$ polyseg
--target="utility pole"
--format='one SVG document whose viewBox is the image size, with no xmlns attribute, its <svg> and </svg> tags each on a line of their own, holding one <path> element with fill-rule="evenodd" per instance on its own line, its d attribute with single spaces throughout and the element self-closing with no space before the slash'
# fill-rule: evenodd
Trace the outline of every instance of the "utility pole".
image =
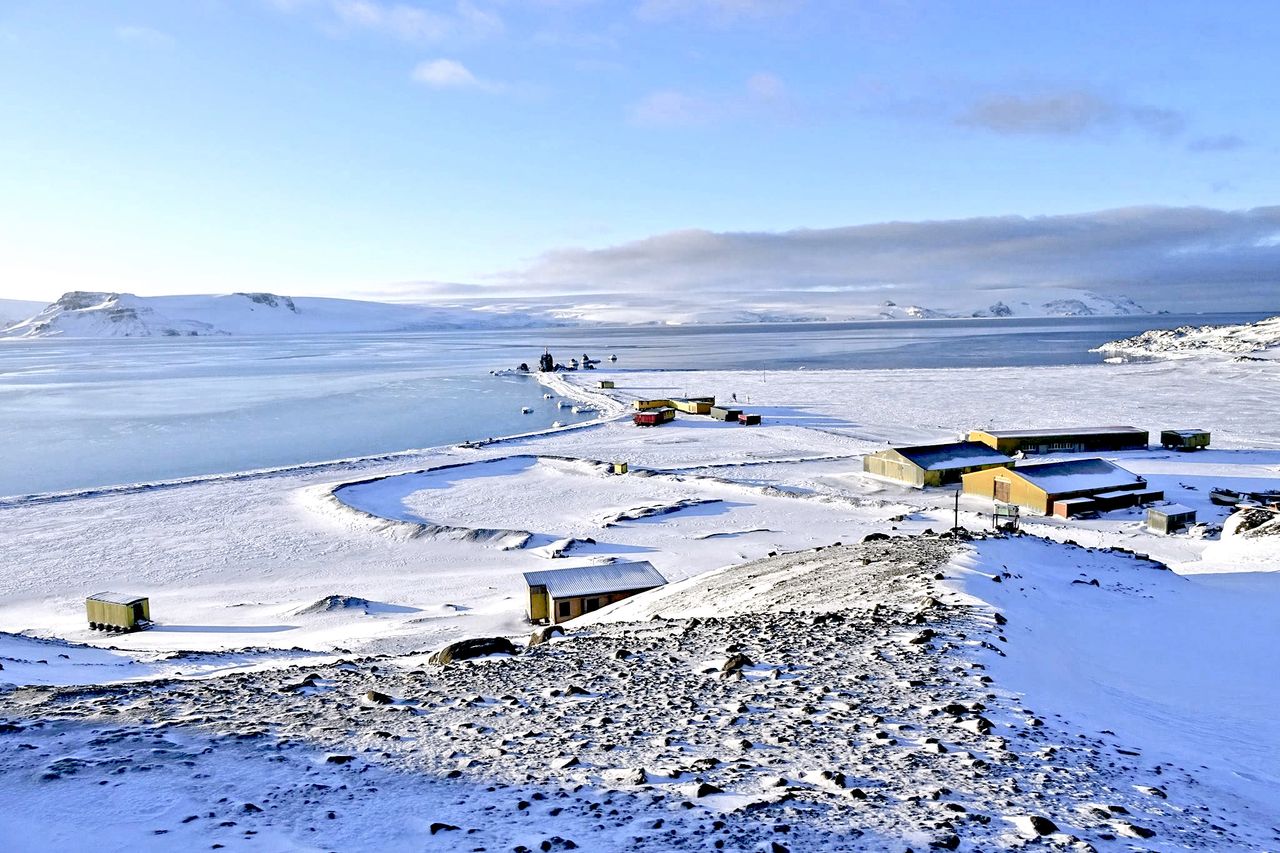
<svg viewBox="0 0 1280 853">
<path fill-rule="evenodd" d="M 954 497 L 955 501 L 954 506 L 954 516 L 953 531 L 959 530 L 958 513 L 961 490 L 957 489 Z"/>
</svg>

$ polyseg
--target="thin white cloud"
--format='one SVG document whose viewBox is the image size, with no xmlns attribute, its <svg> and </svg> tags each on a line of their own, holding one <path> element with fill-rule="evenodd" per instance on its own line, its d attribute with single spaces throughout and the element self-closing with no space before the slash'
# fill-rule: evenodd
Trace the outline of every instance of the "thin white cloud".
<svg viewBox="0 0 1280 853">
<path fill-rule="evenodd" d="M 798 9 L 802 4 L 801 0 L 640 0 L 635 9 L 636 16 L 643 21 L 660 22 L 679 18 L 702 17 L 721 23 L 727 23 L 743 19 L 767 18 L 790 13 Z"/>
<path fill-rule="evenodd" d="M 321 29 L 333 35 L 367 32 L 411 43 L 433 44 L 452 38 L 484 39 L 500 34 L 505 30 L 505 22 L 496 10 L 472 0 L 455 0 L 451 3 L 403 2 L 399 0 L 263 0 L 267 5 L 284 14 L 304 14 L 315 19 Z"/>
<path fill-rule="evenodd" d="M 967 106 L 956 119 L 956 124 L 1006 135 L 1075 136 L 1098 130 L 1133 128 L 1161 137 L 1170 137 L 1180 132 L 1186 123 L 1182 114 L 1174 110 L 1141 104 L 1131 104 L 1086 90 L 1077 89 L 1029 94 L 1000 94 L 982 98 Z"/>
<path fill-rule="evenodd" d="M 456 7 L 456 14 L 465 29 L 475 36 L 490 37 L 502 34 L 505 30 L 505 23 L 502 17 L 494 10 L 481 8 L 468 0 L 460 0 Z"/>
<path fill-rule="evenodd" d="M 137 25 L 125 25 L 115 28 L 115 36 L 122 41 L 136 45 L 156 49 L 165 49 L 173 47 L 176 43 L 175 38 L 164 32 L 150 27 Z"/>
<path fill-rule="evenodd" d="M 333 0 L 331 8 L 338 22 L 347 28 L 368 30 L 385 34 L 406 41 L 439 41 L 451 32 L 454 23 L 450 17 L 418 6 L 403 4 L 386 4 L 369 0 Z"/>
<path fill-rule="evenodd" d="M 459 61 L 446 58 L 439 58 L 420 62 L 412 71 L 411 78 L 417 83 L 426 87 L 439 90 L 475 90 L 489 92 L 498 92 L 504 88 L 501 84 L 479 78 Z"/>
<path fill-rule="evenodd" d="M 706 125 L 728 120 L 738 120 L 761 114 L 768 114 L 788 105 L 789 93 L 785 84 L 777 75 L 767 72 L 759 72 L 749 77 L 738 90 L 708 94 L 693 93 L 679 89 L 664 89 L 651 92 L 629 107 L 627 113 L 630 123 L 644 127 L 685 127 Z"/>
<path fill-rule="evenodd" d="M 1191 140 L 1187 146 L 1189 151 L 1197 153 L 1212 153 L 1236 150 L 1245 146 L 1247 142 L 1237 134 L 1223 134 L 1213 136 L 1201 137 Z"/>
<path fill-rule="evenodd" d="M 775 102 L 785 99 L 789 93 L 783 81 L 776 75 L 768 72 L 759 72 L 749 77 L 746 83 L 746 88 L 749 95 L 757 100 L 769 102 Z"/>
<path fill-rule="evenodd" d="M 632 124 L 650 127 L 705 125 L 715 118 L 715 108 L 706 100 L 682 91 L 672 89 L 657 91 L 650 93 L 631 106 L 627 113 Z"/>
</svg>

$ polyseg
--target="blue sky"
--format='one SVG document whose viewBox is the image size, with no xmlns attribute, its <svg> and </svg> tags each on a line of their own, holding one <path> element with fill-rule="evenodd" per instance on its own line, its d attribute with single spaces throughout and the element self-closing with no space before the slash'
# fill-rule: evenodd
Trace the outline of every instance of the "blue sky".
<svg viewBox="0 0 1280 853">
<path fill-rule="evenodd" d="M 1011 215 L 1079 214 L 1138 206 L 1204 207 L 1231 212 L 1276 204 L 1280 142 L 1280 7 L 1272 3 L 950 2 L 799 0 L 120 0 L 0 0 L 0 297 L 47 299 L 71 288 L 163 293 L 263 290 L 294 294 L 400 296 L 432 291 L 432 282 L 512 282 L 526 269 L 546 269 L 548 251 L 615 247 L 681 229 L 757 232 Z"/>
</svg>

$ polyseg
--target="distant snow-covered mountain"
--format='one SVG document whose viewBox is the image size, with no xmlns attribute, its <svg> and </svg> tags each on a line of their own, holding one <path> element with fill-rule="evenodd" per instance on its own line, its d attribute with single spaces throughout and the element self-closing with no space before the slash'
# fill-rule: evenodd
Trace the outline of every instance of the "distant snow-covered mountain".
<svg viewBox="0 0 1280 853">
<path fill-rule="evenodd" d="M 144 297 L 130 294 L 74 291 L 63 296 L 29 318 L 0 330 L 2 337 L 72 337 L 76 338 L 245 335 L 404 331 L 433 329 L 515 327 L 532 325 L 534 321 L 523 315 L 495 311 L 481 312 L 467 308 L 406 305 L 331 298 L 301 297 L 294 298 L 263 293 Z"/>
<path fill-rule="evenodd" d="M 1151 313 L 1126 297 L 1110 297 L 1087 291 L 1042 287 L 975 291 L 961 290 L 890 290 L 892 298 L 884 299 L 885 291 L 877 291 L 873 298 L 863 291 L 826 290 L 737 294 L 720 292 L 673 295 L 662 293 L 629 295 L 609 293 L 566 294 L 555 298 L 542 297 L 524 305 L 526 309 L 572 322 L 688 325 L 721 323 L 792 322 L 840 322 L 874 320 L 1129 315 Z"/>
<path fill-rule="evenodd" d="M 0 299 L 0 330 L 27 319 L 45 307 L 45 303 L 25 300 Z"/>
<path fill-rule="evenodd" d="M 985 306 L 973 307 L 974 296 L 970 294 L 957 294 L 935 297 L 933 307 L 914 305 L 901 306 L 893 302 L 884 302 L 879 316 L 886 318 L 912 318 L 921 319 L 942 318 L 1057 317 L 1133 315 L 1151 313 L 1128 297 L 1110 297 L 1087 291 L 1052 289 L 1027 289 L 984 294 L 989 297 L 995 296 L 995 300 Z"/>
<path fill-rule="evenodd" d="M 591 324 L 640 325 L 678 325 L 798 322 L 836 322 L 893 319 L 975 318 L 1116 315 L 1149 313 L 1132 301 L 1083 291 L 1043 288 L 973 292 L 937 291 L 925 294 L 903 294 L 900 301 L 867 299 L 866 294 L 821 291 L 786 294 L 689 294 L 678 296 L 647 294 L 583 294 L 474 298 L 430 305 L 385 303 L 345 299 L 282 296 L 264 293 L 143 297 L 125 293 L 72 291 L 41 309 L 38 303 L 12 303 L 27 316 L 0 323 L 0 337 L 62 337 L 73 338 L 256 335 L 482 329 Z"/>
<path fill-rule="evenodd" d="M 1185 326 L 1170 330 L 1150 330 L 1132 337 L 1104 344 L 1093 351 L 1123 355 L 1172 358 L 1202 355 L 1229 355 L 1249 359 L 1280 359 L 1280 315 L 1253 323 L 1232 325 Z"/>
</svg>

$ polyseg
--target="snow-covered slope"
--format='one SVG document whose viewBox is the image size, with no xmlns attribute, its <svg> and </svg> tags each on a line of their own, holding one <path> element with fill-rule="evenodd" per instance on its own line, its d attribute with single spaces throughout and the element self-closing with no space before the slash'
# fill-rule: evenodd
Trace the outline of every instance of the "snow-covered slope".
<svg viewBox="0 0 1280 853">
<path fill-rule="evenodd" d="M 294 298 L 263 293 L 145 297 L 130 294 L 74 291 L 66 294 L 30 318 L 0 332 L 1 337 L 122 337 L 284 334 L 399 331 L 425 329 L 526 326 L 535 323 L 529 317 L 513 313 L 482 312 L 466 308 L 391 304 L 354 300 L 308 297 Z"/>
<path fill-rule="evenodd" d="M 25 300 L 5 299 L 0 299 L 0 330 L 24 320 L 45 308 L 45 303 Z"/>
<path fill-rule="evenodd" d="M 1280 357 L 1280 315 L 1249 324 L 1233 325 L 1184 326 L 1171 330 L 1151 330 L 1132 337 L 1104 344 L 1095 351 L 1131 355 L 1158 357 L 1181 357 L 1197 355 L 1230 355 L 1272 359 Z"/>
</svg>

